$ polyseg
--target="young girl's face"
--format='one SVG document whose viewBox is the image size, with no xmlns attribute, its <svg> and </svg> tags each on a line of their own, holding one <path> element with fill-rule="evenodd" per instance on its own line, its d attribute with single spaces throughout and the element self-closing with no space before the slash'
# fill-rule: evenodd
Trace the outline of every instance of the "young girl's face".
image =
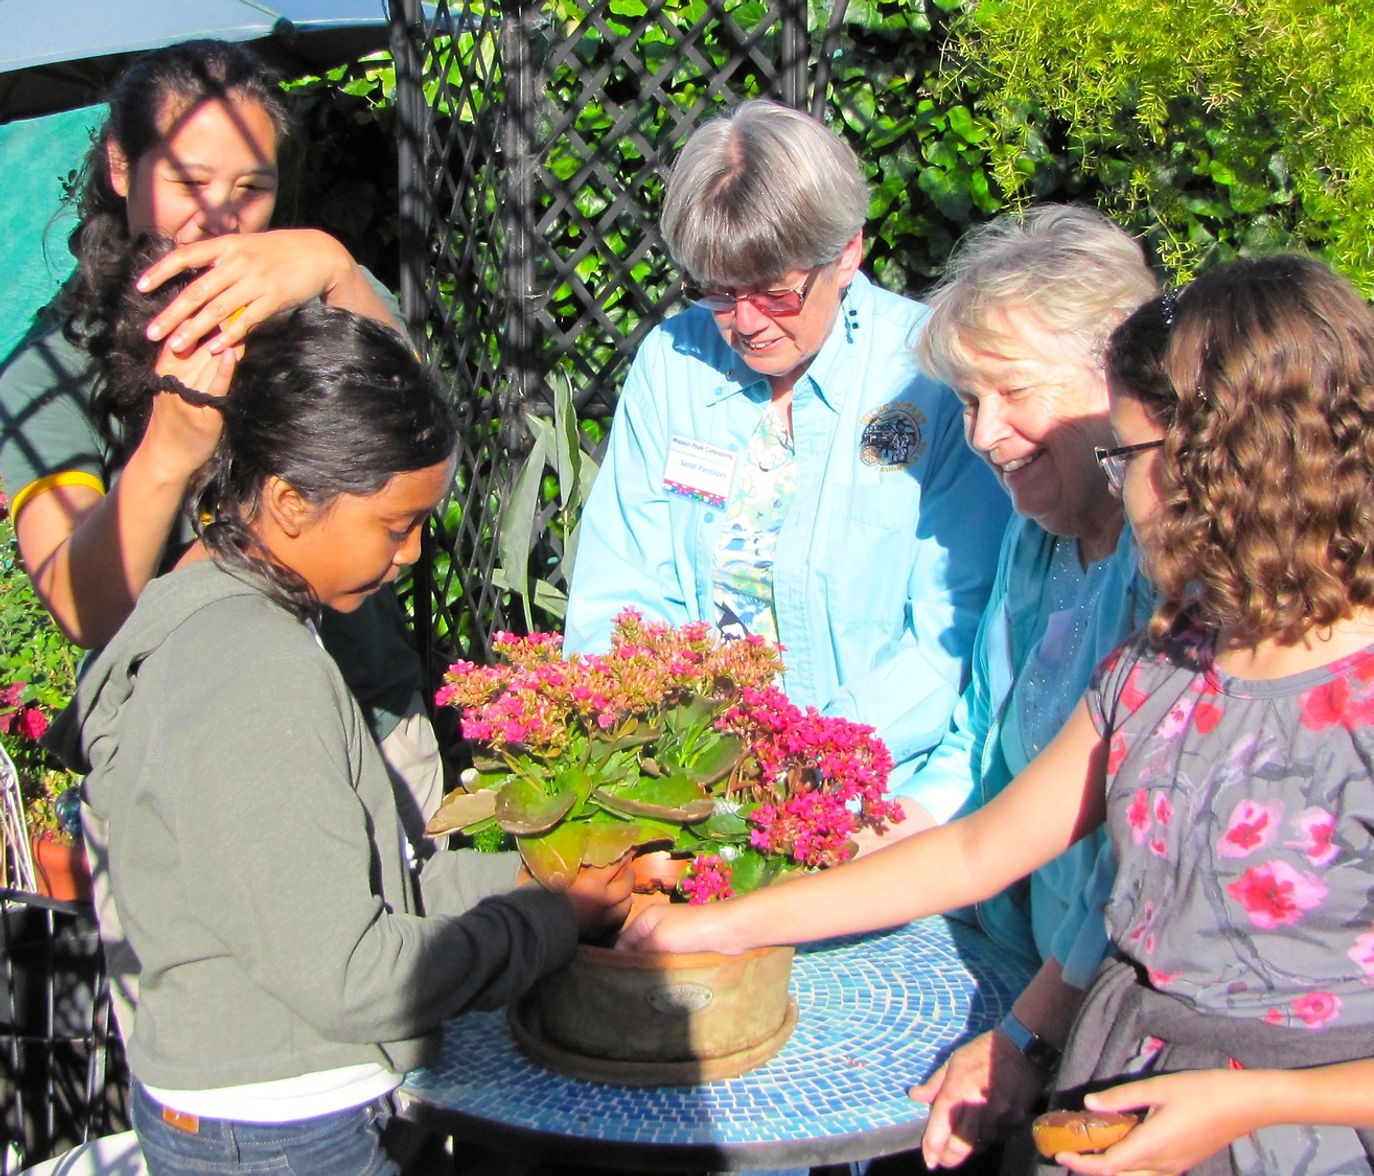
<svg viewBox="0 0 1374 1176">
<path fill-rule="evenodd" d="M 1123 507 L 1141 553 L 1142 570 L 1148 575 L 1153 529 L 1161 497 L 1160 468 L 1162 448 L 1152 448 L 1128 455 L 1121 493 Z M 1163 435 L 1164 429 L 1150 417 L 1136 398 L 1110 385 L 1110 418 L 1116 446 L 1130 446 L 1159 440 Z"/>
<path fill-rule="evenodd" d="M 417 560 L 420 552 L 420 528 L 452 485 L 455 463 L 452 459 L 430 467 L 396 474 L 376 493 L 369 495 L 341 494 L 318 509 L 300 503 L 302 512 L 294 528 L 270 537 L 259 532 L 276 559 L 305 578 L 320 603 L 341 612 L 352 612 L 383 585 L 395 580 L 401 568 Z"/>
<path fill-rule="evenodd" d="M 163 138 L 130 164 L 114 143 L 109 148 L 110 178 L 115 191 L 126 199 L 128 227 L 132 237 L 146 232 L 173 239 L 178 246 L 224 234 L 258 232 L 268 227 L 274 210 L 278 187 L 276 127 L 267 112 L 255 102 L 215 99 L 183 110 L 178 104 L 167 102 L 162 119 Z"/>
</svg>

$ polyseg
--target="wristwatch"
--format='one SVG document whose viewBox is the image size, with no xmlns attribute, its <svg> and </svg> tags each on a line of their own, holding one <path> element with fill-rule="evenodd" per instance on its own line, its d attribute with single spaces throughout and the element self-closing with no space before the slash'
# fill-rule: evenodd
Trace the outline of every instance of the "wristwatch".
<svg viewBox="0 0 1374 1176">
<path fill-rule="evenodd" d="M 1053 1071 L 1062 1058 L 1062 1050 L 1032 1031 L 1013 1014 L 1010 1010 L 1000 1022 L 998 1027 L 1002 1033 L 1020 1053 L 1038 1069 L 1044 1072 Z"/>
</svg>

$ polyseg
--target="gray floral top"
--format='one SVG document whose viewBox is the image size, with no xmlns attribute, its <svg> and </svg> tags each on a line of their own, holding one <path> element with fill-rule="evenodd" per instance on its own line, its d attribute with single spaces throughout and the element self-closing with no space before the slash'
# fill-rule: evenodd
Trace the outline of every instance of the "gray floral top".
<svg viewBox="0 0 1374 1176">
<path fill-rule="evenodd" d="M 1371 1026 L 1370 1051 L 1374 1055 L 1374 646 L 1315 670 L 1276 680 L 1252 681 L 1231 677 L 1213 665 L 1213 635 L 1185 627 L 1158 650 L 1140 635 L 1106 660 L 1096 673 L 1087 698 L 1096 729 L 1110 738 L 1106 816 L 1120 866 L 1106 914 L 1109 935 L 1121 954 L 1144 968 L 1152 985 L 1205 1011 L 1320 1032 L 1330 1026 Z M 1258 1133 L 1264 1142 L 1239 1171 L 1368 1172 L 1349 1152 L 1320 1159 L 1310 1150 L 1342 1152 L 1341 1131 L 1274 1128 Z M 1159 1042 L 1143 1041 L 1133 1071 L 1148 1071 Z M 1287 1132 L 1293 1151 L 1269 1136 Z"/>
</svg>

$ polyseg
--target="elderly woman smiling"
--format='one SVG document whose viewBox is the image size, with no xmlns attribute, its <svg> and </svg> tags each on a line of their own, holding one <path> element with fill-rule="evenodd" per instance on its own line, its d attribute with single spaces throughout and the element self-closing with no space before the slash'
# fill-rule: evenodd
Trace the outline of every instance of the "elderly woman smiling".
<svg viewBox="0 0 1374 1176">
<path fill-rule="evenodd" d="M 876 287 L 860 273 L 868 195 L 858 160 L 843 141 L 807 115 L 769 101 L 753 101 L 695 131 L 673 170 L 662 215 L 663 233 L 696 304 L 652 331 L 640 349 L 620 398 L 607 454 L 584 515 L 567 621 L 567 646 L 575 651 L 604 648 L 614 615 L 627 606 L 674 624 L 706 620 L 727 636 L 758 634 L 784 645 L 785 687 L 794 701 L 875 725 L 893 753 L 901 779 L 943 738 L 964 680 L 978 618 L 984 608 L 1008 507 L 988 468 L 964 446 L 957 398 L 917 367 L 909 345 L 926 312 L 919 304 Z"/>
<path fill-rule="evenodd" d="M 909 817 L 884 842 L 987 802 L 1010 782 L 1056 734 L 1080 699 L 1097 662 L 1151 615 L 1154 593 L 1138 570 L 1119 499 L 1093 452 L 1112 443 L 1103 355 L 1109 331 L 1157 290 L 1138 243 L 1090 208 L 1050 205 L 992 222 L 964 238 L 935 293 L 919 350 L 928 366 L 957 389 L 969 444 L 995 472 L 1017 512 L 1005 536 L 991 600 L 979 630 L 970 685 L 959 703 L 951 732 L 917 775 L 898 786 Z M 1107 942 L 1101 909 L 1115 872 L 1110 847 L 1100 831 L 995 900 L 977 905 L 977 921 L 995 940 L 1040 969 L 1001 1027 L 963 1047 L 912 1095 L 933 1102 L 923 1147 L 928 1162 L 953 1165 L 1021 1120 L 1039 1094 Z"/>
</svg>

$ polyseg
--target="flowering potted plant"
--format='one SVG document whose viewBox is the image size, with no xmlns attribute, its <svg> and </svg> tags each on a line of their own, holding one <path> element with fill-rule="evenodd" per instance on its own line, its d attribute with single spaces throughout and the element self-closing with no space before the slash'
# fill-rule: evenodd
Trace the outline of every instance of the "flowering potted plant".
<svg viewBox="0 0 1374 1176">
<path fill-rule="evenodd" d="M 853 832 L 900 819 L 900 810 L 884 797 L 892 757 L 869 727 L 795 706 L 775 684 L 782 671 L 778 648 L 758 638 L 719 642 L 702 623 L 675 629 L 627 611 L 618 616 L 607 655 L 563 657 L 559 635 L 498 636 L 494 644 L 506 664 L 484 667 L 461 661 L 450 668 L 437 702 L 461 709 L 464 734 L 477 746 L 474 764 L 427 827 L 432 836 L 457 831 L 481 837 L 498 830 L 512 837 L 531 876 L 553 889 L 567 884 L 581 865 L 605 866 L 632 851 L 667 849 L 688 864 L 672 897 L 698 903 L 752 890 L 793 872 L 834 865 L 851 855 Z M 651 1084 L 704 1081 L 745 1072 L 782 1048 L 798 1017 L 788 992 L 792 948 L 763 948 L 743 955 L 622 953 L 584 943 L 571 964 L 543 981 L 509 1013 L 516 1039 L 527 1054 L 558 1071 L 592 1079 Z"/>
<path fill-rule="evenodd" d="M 449 671 L 436 701 L 462 709 L 464 735 L 478 746 L 472 767 L 429 824 L 430 835 L 500 829 L 512 836 L 530 874 L 551 888 L 566 884 L 580 865 L 606 865 L 634 849 L 661 847 L 691 859 L 677 896 L 696 902 L 747 892 L 792 871 L 834 865 L 852 854 L 851 836 L 859 827 L 883 828 L 901 813 L 884 795 L 892 758 L 870 727 L 795 707 L 774 684 L 781 671 L 778 648 L 758 638 L 719 642 L 702 622 L 674 629 L 627 611 L 618 616 L 606 656 L 561 655 L 561 636 L 498 634 L 494 645 L 507 664 L 486 667 L 458 661 Z"/>
</svg>

